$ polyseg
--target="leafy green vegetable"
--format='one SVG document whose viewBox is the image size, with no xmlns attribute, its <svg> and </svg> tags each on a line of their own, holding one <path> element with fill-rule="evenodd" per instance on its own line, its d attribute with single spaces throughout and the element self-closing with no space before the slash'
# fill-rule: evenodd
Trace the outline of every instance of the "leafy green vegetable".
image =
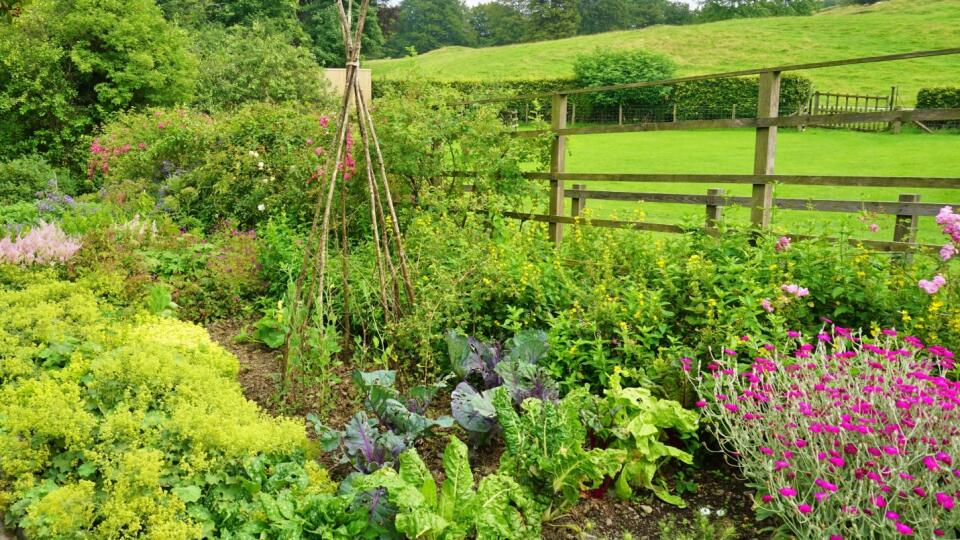
<svg viewBox="0 0 960 540">
<path fill-rule="evenodd" d="M 615 483 L 615 490 L 619 496 L 626 498 L 632 495 L 633 487 L 649 489 L 663 501 L 683 508 L 686 503 L 679 497 L 671 493 L 664 483 L 655 481 L 659 466 L 665 461 L 672 458 L 691 465 L 693 455 L 663 442 L 667 430 L 672 430 L 682 438 L 694 437 L 697 432 L 698 417 L 696 413 L 685 409 L 677 401 L 656 399 L 647 388 L 621 388 L 620 374 L 615 372 L 610 378 L 605 398 L 594 402 L 594 407 L 586 410 L 587 421 L 597 437 L 610 447 L 625 450 L 628 457 Z"/>
<path fill-rule="evenodd" d="M 382 468 L 369 475 L 354 479 L 350 489 L 367 493 L 385 488 L 389 501 L 398 508 L 395 520 L 396 531 L 410 538 L 433 540 L 458 540 L 474 535 L 478 540 L 507 539 L 525 539 L 539 537 L 541 512 L 519 484 L 507 476 L 498 474 L 483 478 L 475 491 L 473 474 L 469 465 L 467 448 L 457 437 L 451 437 L 443 455 L 445 478 L 438 493 L 437 485 L 419 455 L 411 448 L 399 456 L 399 470 Z"/>
<path fill-rule="evenodd" d="M 626 452 L 619 449 L 585 449 L 587 442 L 587 431 L 580 419 L 580 411 L 588 406 L 593 397 L 583 390 L 573 391 L 557 403 L 530 398 L 521 404 L 522 415 L 513 409 L 513 402 L 505 388 L 498 388 L 493 395 L 493 401 L 503 433 L 506 449 L 501 458 L 500 472 L 511 476 L 532 490 L 544 505 L 548 507 L 545 518 L 549 519 L 572 508 L 579 499 L 582 491 L 596 488 L 608 477 L 613 477 L 621 468 L 626 458 Z"/>
</svg>

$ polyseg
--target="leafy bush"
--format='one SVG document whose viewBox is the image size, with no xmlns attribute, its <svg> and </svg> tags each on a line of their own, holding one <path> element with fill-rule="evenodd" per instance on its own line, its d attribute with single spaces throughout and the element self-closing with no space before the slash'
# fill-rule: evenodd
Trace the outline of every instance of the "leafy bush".
<svg viewBox="0 0 960 540">
<path fill-rule="evenodd" d="M 766 237 L 751 245 L 749 233 L 730 229 L 718 238 L 697 233 L 661 238 L 634 232 L 585 227 L 573 229 L 559 251 L 554 249 L 539 224 L 524 224 L 482 216 L 417 212 L 408 215 L 405 237 L 412 276 L 416 279 L 417 301 L 402 319 L 388 327 L 377 326 L 378 299 L 361 295 L 363 290 L 376 290 L 374 257 L 351 257 L 352 335 L 390 345 L 375 352 L 433 374 L 449 372 L 445 333 L 453 326 L 473 335 L 504 336 L 505 329 L 548 328 L 549 351 L 540 362 L 565 390 L 588 384 L 598 393 L 605 389 L 616 365 L 622 367 L 625 386 L 647 386 L 655 395 L 690 405 L 695 399 L 676 358 L 701 356 L 712 350 L 745 346 L 732 336 L 749 335 L 775 341 L 783 338 L 783 326 L 815 330 L 824 316 L 850 327 L 899 326 L 952 347 L 960 343 L 960 311 L 952 268 L 927 255 L 917 254 L 911 264 L 894 263 L 889 256 L 831 241 L 796 241 L 787 249 L 777 250 L 777 236 Z M 939 271 L 949 283 L 930 296 L 917 286 L 919 279 L 929 279 Z M 810 289 L 802 299 L 781 290 L 790 283 Z"/>
<path fill-rule="evenodd" d="M 499 472 L 510 476 L 534 492 L 537 501 L 545 507 L 544 520 L 548 521 L 572 508 L 584 490 L 598 488 L 605 479 L 614 475 L 620 470 L 627 456 L 623 450 L 594 448 L 588 450 L 587 431 L 579 416 L 590 396 L 582 390 L 572 392 L 556 403 L 530 398 L 521 403 L 521 415 L 515 411 L 513 402 L 505 388 L 499 388 L 494 393 L 493 402 L 503 433 L 505 449 L 501 459 Z"/>
<path fill-rule="evenodd" d="M 336 489 L 323 470 L 305 459 L 310 445 L 299 421 L 269 418 L 244 397 L 236 380 L 237 360 L 211 341 L 201 328 L 185 323 L 143 315 L 127 320 L 110 313 L 85 287 L 36 274 L 4 283 L 0 296 L 0 504 L 7 524 L 23 527 L 29 537 L 113 537 L 122 533 L 165 538 L 212 536 L 246 536 L 299 537 L 307 530 L 335 538 L 352 538 L 367 527 L 365 510 L 353 510 L 348 501 L 330 494 Z"/>
<path fill-rule="evenodd" d="M 911 535 L 922 537 L 955 537 L 960 531 L 960 519 L 954 508 L 960 483 L 956 467 L 957 445 L 954 421 L 959 384 L 945 375 L 954 369 L 953 353 L 939 345 L 925 345 L 915 337 L 898 338 L 896 330 L 883 330 L 874 340 L 839 327 L 807 337 L 796 332 L 785 348 L 758 347 L 747 356 L 734 353 L 708 362 L 706 372 L 690 371 L 700 393 L 704 415 L 727 451 L 734 452 L 743 471 L 757 491 L 761 517 L 776 514 L 795 535 L 814 530 L 834 538 Z"/>
<path fill-rule="evenodd" d="M 321 108 L 331 97 L 320 69 L 309 50 L 291 45 L 284 35 L 269 31 L 258 23 L 251 27 L 237 26 L 227 29 L 213 27 L 205 29 L 198 35 L 197 54 L 203 67 L 199 74 L 193 105 L 207 111 L 235 107 L 247 102 L 258 101 L 307 103 Z"/>
<path fill-rule="evenodd" d="M 631 50 L 598 49 L 590 53 L 578 55 L 575 60 L 573 68 L 578 84 L 583 87 L 595 87 L 637 82 L 662 80 L 672 78 L 675 70 L 675 63 L 663 55 L 639 49 Z M 669 100 L 671 88 L 664 86 L 620 90 L 590 94 L 590 100 L 598 105 L 605 106 L 613 106 L 629 103 L 648 109 L 660 108 Z"/>
<path fill-rule="evenodd" d="M 43 158 L 35 156 L 28 156 L 15 159 L 5 162 L 0 162 L 0 205 L 7 205 L 34 199 L 36 193 L 45 189 L 51 180 L 68 194 L 74 193 L 71 181 L 68 175 L 50 165 Z"/>
<path fill-rule="evenodd" d="M 516 481 L 506 475 L 498 474 L 482 478 L 476 488 L 468 460 L 467 446 L 452 436 L 443 455 L 444 479 L 439 489 L 429 470 L 413 448 L 399 455 L 399 469 L 383 468 L 352 483 L 351 488 L 360 491 L 386 490 L 386 500 L 378 505 L 392 505 L 395 509 L 395 529 L 409 538 L 440 539 L 459 539 L 475 536 L 478 540 L 538 538 L 541 524 L 538 507 Z"/>
<path fill-rule="evenodd" d="M 31 3 L 0 32 L 0 57 L 4 60 L 0 73 L 0 161 L 38 152 L 57 164 L 76 163 L 83 157 L 73 153 L 83 135 L 117 111 L 152 105 L 168 105 L 186 100 L 192 93 L 196 68 L 195 61 L 188 51 L 185 35 L 165 20 L 153 0 L 133 0 L 123 3 L 100 0 L 49 0 Z"/>
<path fill-rule="evenodd" d="M 736 78 L 714 79 L 684 82 L 674 85 L 670 104 L 676 106 L 678 119 L 692 119 L 721 116 L 725 117 L 730 116 L 735 106 L 737 117 L 751 118 L 756 116 L 759 90 L 759 77 L 738 77 Z M 798 111 L 807 101 L 813 90 L 812 81 L 805 76 L 787 73 L 782 76 L 779 105 L 781 114 L 785 115 Z"/>
<path fill-rule="evenodd" d="M 305 223 L 311 217 L 317 176 L 328 159 L 322 150 L 331 136 L 327 122 L 319 123 L 321 115 L 302 110 L 291 104 L 251 104 L 213 116 L 185 110 L 156 110 L 149 113 L 122 115 L 107 126 L 91 146 L 90 176 L 106 188 L 108 199 L 123 205 L 139 207 L 142 197 L 180 219 L 193 219 L 209 228 L 229 219 L 245 230 L 283 209 L 294 222 Z"/>
<path fill-rule="evenodd" d="M 922 88 L 917 95 L 917 109 L 946 108 L 960 108 L 960 87 L 941 87 L 937 88 Z M 954 121 L 944 121 L 942 122 L 929 122 L 928 125 L 943 127 L 960 127 L 960 122 Z"/>
</svg>

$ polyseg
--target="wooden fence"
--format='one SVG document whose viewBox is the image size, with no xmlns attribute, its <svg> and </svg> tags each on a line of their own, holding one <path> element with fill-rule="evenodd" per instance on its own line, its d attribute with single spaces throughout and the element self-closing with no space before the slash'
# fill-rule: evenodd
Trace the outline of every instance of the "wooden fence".
<svg viewBox="0 0 960 540">
<path fill-rule="evenodd" d="M 810 97 L 805 107 L 805 113 L 815 115 L 845 112 L 867 112 L 892 111 L 896 108 L 897 94 L 897 87 L 892 87 L 889 95 L 880 96 L 834 93 L 815 91 Z M 817 127 L 834 127 L 851 129 L 861 131 L 882 131 L 893 128 L 892 123 L 884 122 L 861 122 L 849 124 L 827 124 Z"/>
<path fill-rule="evenodd" d="M 774 198 L 774 186 L 778 184 L 825 186 L 845 186 L 960 189 L 960 177 L 907 177 L 775 175 L 777 128 L 860 123 L 896 123 L 960 119 L 960 109 L 896 110 L 814 113 L 779 116 L 779 99 L 781 76 L 783 72 L 958 54 L 960 48 L 947 49 L 755 69 L 601 87 L 573 89 L 560 92 L 484 99 L 465 102 L 460 105 L 549 98 L 552 104 L 551 127 L 545 130 L 511 131 L 510 135 L 524 137 L 550 135 L 551 146 L 549 171 L 524 173 L 527 180 L 550 182 L 547 214 L 508 212 L 507 217 L 548 223 L 550 239 L 558 244 L 562 241 L 564 225 L 583 225 L 675 233 L 683 231 L 681 227 L 671 224 L 603 219 L 583 219 L 580 215 L 587 199 L 638 201 L 703 205 L 706 213 L 705 228 L 713 230 L 722 218 L 723 207 L 741 205 L 749 208 L 751 224 L 756 230 L 769 228 L 773 208 L 835 212 L 854 212 L 867 211 L 898 216 L 892 241 L 855 241 L 875 249 L 898 251 L 937 247 L 916 244 L 916 232 L 919 216 L 935 215 L 943 204 L 920 203 L 918 195 L 905 193 L 895 202 L 788 199 Z M 756 130 L 753 175 L 699 174 L 640 174 L 570 173 L 565 171 L 567 137 L 571 136 L 673 130 L 737 128 Z M 708 120 L 686 120 L 605 126 L 567 127 L 568 95 L 673 84 L 687 81 L 745 76 L 760 75 L 757 117 Z M 671 194 L 589 190 L 580 185 L 565 189 L 567 182 L 591 181 L 657 183 L 749 184 L 753 193 L 748 197 L 728 197 L 722 189 L 713 188 L 702 194 Z M 572 198 L 571 214 L 565 214 L 566 198 Z"/>
</svg>

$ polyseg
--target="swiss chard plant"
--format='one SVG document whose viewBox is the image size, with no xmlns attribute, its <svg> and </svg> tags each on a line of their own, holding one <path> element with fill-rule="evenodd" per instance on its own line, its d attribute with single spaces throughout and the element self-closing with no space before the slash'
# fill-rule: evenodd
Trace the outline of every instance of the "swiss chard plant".
<svg viewBox="0 0 960 540">
<path fill-rule="evenodd" d="M 444 479 L 439 488 L 427 467 L 413 448 L 400 453 L 398 470 L 382 468 L 371 474 L 354 479 L 350 487 L 360 493 L 382 493 L 396 512 L 394 523 L 396 532 L 408 538 L 432 540 L 457 540 L 469 537 L 480 540 L 538 538 L 540 531 L 540 509 L 525 489 L 509 476 L 498 474 L 485 477 L 476 486 L 468 459 L 467 446 L 455 437 L 451 437 L 443 456 Z"/>
<path fill-rule="evenodd" d="M 648 489 L 663 501 L 681 507 L 685 506 L 683 499 L 672 493 L 664 482 L 658 478 L 658 470 L 661 464 L 673 458 L 691 466 L 693 458 L 691 454 L 666 442 L 669 433 L 684 440 L 696 437 L 699 416 L 693 411 L 685 409 L 677 401 L 654 398 L 647 388 L 622 388 L 620 374 L 615 370 L 610 377 L 604 398 L 594 400 L 591 407 L 584 408 L 583 415 L 594 437 L 600 446 L 624 450 L 628 456 L 616 478 L 614 489 L 621 498 L 631 497 L 634 488 Z"/>
<path fill-rule="evenodd" d="M 340 463 L 351 463 L 357 472 L 369 473 L 386 466 L 393 466 L 401 452 L 411 447 L 415 441 L 435 428 L 445 428 L 453 426 L 453 418 L 446 416 L 434 419 L 426 416 L 426 411 L 433 397 L 445 383 L 441 381 L 428 385 L 414 387 L 404 395 L 396 387 L 396 371 L 382 370 L 366 373 L 354 372 L 354 382 L 364 395 L 365 411 L 357 412 L 342 430 L 334 430 L 324 425 L 315 414 L 308 415 L 308 419 L 313 422 L 325 451 L 341 450 Z"/>
<path fill-rule="evenodd" d="M 538 501 L 545 506 L 544 520 L 548 521 L 560 516 L 575 505 L 584 491 L 596 489 L 608 478 L 612 478 L 623 466 L 627 457 L 626 450 L 609 448 L 588 448 L 587 429 L 580 419 L 581 411 L 589 406 L 594 398 L 584 390 L 575 390 L 557 402 L 529 398 L 522 403 L 520 415 L 514 408 L 513 401 L 504 387 L 493 391 L 493 402 L 503 433 L 506 448 L 501 458 L 499 472 L 510 476 L 533 491 Z"/>
<path fill-rule="evenodd" d="M 542 331 L 526 330 L 518 333 L 504 344 L 497 342 L 488 344 L 454 331 L 447 332 L 446 339 L 450 361 L 454 373 L 462 380 L 453 391 L 451 405 L 453 416 L 461 426 L 476 437 L 484 439 L 497 429 L 496 413 L 493 404 L 493 389 L 504 386 L 515 403 L 520 403 L 529 396 L 544 400 L 556 400 L 558 396 L 557 385 L 542 366 L 537 363 L 548 351 L 546 334 Z"/>
</svg>

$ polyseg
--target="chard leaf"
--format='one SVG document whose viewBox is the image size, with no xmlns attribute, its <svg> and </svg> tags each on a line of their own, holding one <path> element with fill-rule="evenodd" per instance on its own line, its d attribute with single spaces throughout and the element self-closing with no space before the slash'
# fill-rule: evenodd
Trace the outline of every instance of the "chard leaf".
<svg viewBox="0 0 960 540">
<path fill-rule="evenodd" d="M 455 437 L 451 437 L 449 442 L 445 449 L 443 459 L 445 478 L 442 485 L 438 508 L 438 514 L 448 521 L 462 522 L 464 516 L 468 516 L 473 512 L 474 492 L 474 481 L 468 458 L 468 451 L 466 445 Z"/>
</svg>

